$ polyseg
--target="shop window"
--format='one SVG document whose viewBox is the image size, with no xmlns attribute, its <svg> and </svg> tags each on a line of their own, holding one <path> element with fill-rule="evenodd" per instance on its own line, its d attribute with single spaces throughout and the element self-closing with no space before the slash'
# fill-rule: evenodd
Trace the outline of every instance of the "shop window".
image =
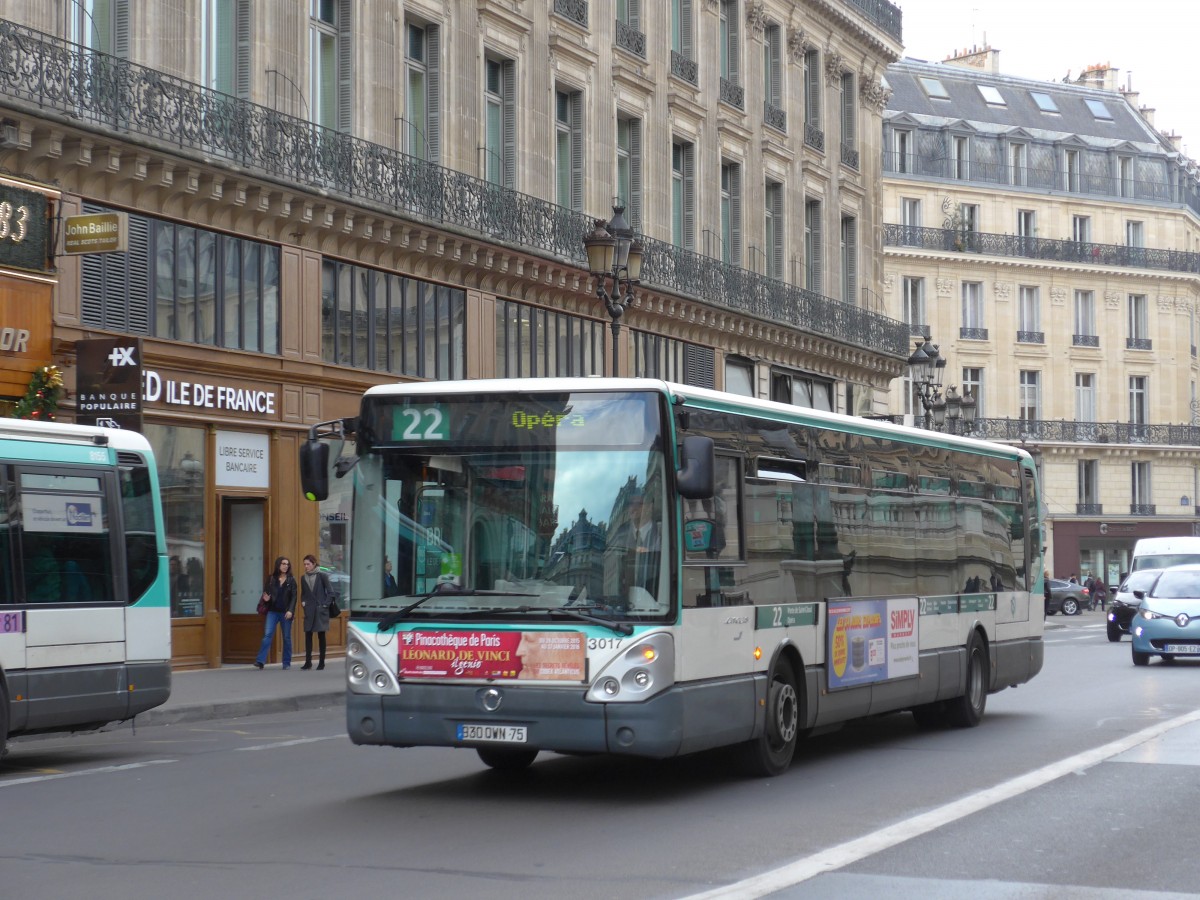
<svg viewBox="0 0 1200 900">
<path fill-rule="evenodd" d="M 175 618 L 197 618 L 204 615 L 205 525 L 205 431 L 201 429 L 146 423 L 143 431 L 154 449 L 161 492 L 163 517 L 166 534 L 171 615 Z"/>
</svg>

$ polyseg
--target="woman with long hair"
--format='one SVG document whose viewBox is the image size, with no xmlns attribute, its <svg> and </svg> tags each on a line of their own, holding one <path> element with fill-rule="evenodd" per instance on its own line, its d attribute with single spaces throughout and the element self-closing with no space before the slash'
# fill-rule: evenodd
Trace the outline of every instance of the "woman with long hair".
<svg viewBox="0 0 1200 900">
<path fill-rule="evenodd" d="M 292 574 L 290 560 L 284 556 L 280 556 L 276 560 L 271 574 L 264 585 L 262 598 L 267 604 L 263 639 L 254 664 L 259 670 L 263 669 L 273 639 L 276 626 L 281 627 L 283 638 L 282 669 L 287 670 L 291 667 L 292 647 L 292 632 L 291 625 L 296 603 L 296 581 Z"/>
</svg>

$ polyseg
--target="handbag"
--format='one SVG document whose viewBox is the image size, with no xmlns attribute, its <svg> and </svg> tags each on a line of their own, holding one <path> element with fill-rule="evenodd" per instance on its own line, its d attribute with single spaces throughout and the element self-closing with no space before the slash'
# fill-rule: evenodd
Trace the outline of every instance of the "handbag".
<svg viewBox="0 0 1200 900">
<path fill-rule="evenodd" d="M 257 606 L 257 615 L 265 615 L 268 611 L 268 601 L 260 596 Z"/>
<path fill-rule="evenodd" d="M 331 619 L 336 618 L 340 616 L 341 611 L 337 598 L 329 600 L 328 610 L 328 614 Z"/>
</svg>

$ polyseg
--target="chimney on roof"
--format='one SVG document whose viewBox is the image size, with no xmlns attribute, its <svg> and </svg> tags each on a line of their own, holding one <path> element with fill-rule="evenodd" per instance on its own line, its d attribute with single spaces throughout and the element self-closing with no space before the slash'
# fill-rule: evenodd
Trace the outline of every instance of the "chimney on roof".
<svg viewBox="0 0 1200 900">
<path fill-rule="evenodd" d="M 999 50 L 991 48 L 986 42 L 982 47 L 973 46 L 969 49 L 963 49 L 954 53 L 943 61 L 946 63 L 966 67 L 994 74 L 999 74 Z"/>
<path fill-rule="evenodd" d="M 1155 127 L 1154 119 L 1156 110 L 1153 107 L 1143 106 L 1138 109 L 1142 116 L 1151 127 Z"/>
<path fill-rule="evenodd" d="M 1106 62 L 1086 66 L 1074 83 L 1078 85 L 1113 91 L 1119 90 L 1118 80 L 1119 68 L 1112 67 L 1110 63 Z"/>
</svg>

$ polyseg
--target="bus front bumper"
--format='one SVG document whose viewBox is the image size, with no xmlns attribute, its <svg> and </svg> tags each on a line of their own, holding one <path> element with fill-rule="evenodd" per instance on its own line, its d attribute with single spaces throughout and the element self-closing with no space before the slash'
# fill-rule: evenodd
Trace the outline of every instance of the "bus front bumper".
<svg viewBox="0 0 1200 900">
<path fill-rule="evenodd" d="M 347 694 L 347 728 L 353 743 L 366 745 L 471 747 L 496 746 L 574 753 L 605 753 L 664 759 L 682 752 L 683 696 L 677 688 L 640 702 L 603 704 L 584 701 L 584 689 L 550 689 L 527 685 L 517 687 L 404 683 L 399 695 Z M 489 728 L 488 734 L 523 734 L 524 742 L 481 742 L 459 739 L 461 725 L 517 726 L 509 729 Z"/>
</svg>

